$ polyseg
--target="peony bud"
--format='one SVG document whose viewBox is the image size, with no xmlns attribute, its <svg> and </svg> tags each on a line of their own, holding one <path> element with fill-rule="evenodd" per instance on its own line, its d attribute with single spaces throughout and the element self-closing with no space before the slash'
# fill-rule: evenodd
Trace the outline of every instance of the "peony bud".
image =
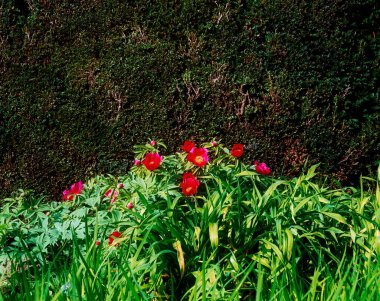
<svg viewBox="0 0 380 301">
<path fill-rule="evenodd" d="M 132 209 L 134 206 L 132 202 L 131 202 L 129 203 L 128 203 L 127 207 L 128 209 Z"/>
</svg>

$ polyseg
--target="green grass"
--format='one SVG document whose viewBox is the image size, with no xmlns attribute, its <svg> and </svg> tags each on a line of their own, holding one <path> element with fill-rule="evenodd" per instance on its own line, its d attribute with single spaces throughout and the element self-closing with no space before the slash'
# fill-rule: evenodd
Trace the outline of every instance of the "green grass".
<svg viewBox="0 0 380 301">
<path fill-rule="evenodd" d="M 15 197 L 2 200 L 0 219 L 0 241 L 4 247 L 0 250 L 0 259 L 2 264 L 0 300 L 380 300 L 380 265 L 379 261 L 380 241 L 380 200 L 379 179 L 362 178 L 360 190 L 353 187 L 333 190 L 313 182 L 316 166 L 293 180 L 278 179 L 258 174 L 254 167 L 246 165 L 234 158 L 220 144 L 216 149 L 208 145 L 210 161 L 204 168 L 198 168 L 188 161 L 184 152 L 165 157 L 160 167 L 151 173 L 142 166 L 134 166 L 130 173 L 118 179 L 111 176 L 98 176 L 88 181 L 81 193 L 70 202 L 51 202 L 24 191 Z M 183 172 L 192 171 L 201 183 L 195 196 L 183 196 L 180 187 Z M 141 159 L 149 152 L 156 152 L 157 148 L 148 145 L 137 147 L 137 158 Z M 109 198 L 104 196 L 108 188 L 120 191 L 117 200 L 111 207 Z M 123 235 L 109 246 L 108 237 L 116 229 Z M 133 210 L 126 207 L 131 201 L 134 205 Z M 117 188 L 117 183 L 123 183 L 124 188 Z M 364 190 L 364 180 L 369 188 Z"/>
</svg>

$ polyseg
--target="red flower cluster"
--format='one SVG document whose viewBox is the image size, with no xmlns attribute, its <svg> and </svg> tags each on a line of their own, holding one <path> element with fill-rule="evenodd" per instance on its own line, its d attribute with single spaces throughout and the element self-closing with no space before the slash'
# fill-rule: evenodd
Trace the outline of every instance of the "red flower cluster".
<svg viewBox="0 0 380 301">
<path fill-rule="evenodd" d="M 259 163 L 258 161 L 254 161 L 255 168 L 256 172 L 257 172 L 263 175 L 268 175 L 271 171 L 269 167 L 264 163 Z"/>
<path fill-rule="evenodd" d="M 76 195 L 80 194 L 83 188 L 83 182 L 81 181 L 78 182 L 73 184 L 70 188 L 71 189 L 64 190 L 63 195 L 63 200 L 68 201 L 72 201 L 75 195 Z"/>
<path fill-rule="evenodd" d="M 188 153 L 194 148 L 196 147 L 196 144 L 194 142 L 187 140 L 186 140 L 182 146 L 182 150 Z"/>
<path fill-rule="evenodd" d="M 206 165 L 209 160 L 208 156 L 208 152 L 206 148 L 192 148 L 187 157 L 188 161 L 192 162 L 195 165 L 199 167 L 202 167 Z"/>
<path fill-rule="evenodd" d="M 111 245 L 113 244 L 115 238 L 119 238 L 121 237 L 121 233 L 119 231 L 115 231 L 109 236 L 108 240 L 108 244 Z"/>
<path fill-rule="evenodd" d="M 158 168 L 160 165 L 163 159 L 162 158 L 158 153 L 148 153 L 142 162 L 142 163 L 148 170 L 152 171 Z"/>
<path fill-rule="evenodd" d="M 188 173 L 183 174 L 183 179 L 181 185 L 182 191 L 185 196 L 193 195 L 196 194 L 197 190 L 198 186 L 199 188 L 200 183 L 194 175 L 190 172 Z"/>
<path fill-rule="evenodd" d="M 243 144 L 234 144 L 232 148 L 230 154 L 231 152 L 231 155 L 237 158 L 241 157 L 242 156 L 244 152 L 244 148 Z"/>
</svg>

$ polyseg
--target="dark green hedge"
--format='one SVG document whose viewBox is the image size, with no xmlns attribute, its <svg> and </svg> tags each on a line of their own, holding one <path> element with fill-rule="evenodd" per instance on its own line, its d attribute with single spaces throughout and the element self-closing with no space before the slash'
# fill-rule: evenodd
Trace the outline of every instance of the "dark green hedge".
<svg viewBox="0 0 380 301">
<path fill-rule="evenodd" d="M 225 144 L 244 143 L 248 151 L 245 160 L 259 159 L 268 163 L 277 174 L 294 175 L 306 163 L 322 162 L 320 171 L 348 184 L 361 173 L 368 174 L 375 166 L 380 154 L 379 61 L 378 25 L 380 11 L 376 0 L 327 0 L 305 1 L 276 0 L 238 1 L 149 1 L 83 0 L 79 1 L 17 0 L 0 0 L 0 65 L 1 71 L 0 94 L 0 180 L 4 194 L 20 187 L 33 188 L 40 192 L 58 194 L 72 181 L 96 174 L 125 172 L 131 163 L 133 145 L 146 142 L 148 138 L 163 139 L 169 146 L 168 152 L 175 151 L 184 139 L 193 137 L 198 141 L 220 136 Z"/>
</svg>

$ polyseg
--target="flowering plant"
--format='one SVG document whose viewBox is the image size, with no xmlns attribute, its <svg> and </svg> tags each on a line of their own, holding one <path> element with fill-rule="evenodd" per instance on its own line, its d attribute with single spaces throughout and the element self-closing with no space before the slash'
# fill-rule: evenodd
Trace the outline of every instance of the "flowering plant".
<svg viewBox="0 0 380 301">
<path fill-rule="evenodd" d="M 266 176 L 272 172 L 266 163 L 255 161 L 252 166 L 234 158 L 240 158 L 244 152 L 243 144 L 235 144 L 230 151 L 219 142 L 213 141 L 196 146 L 194 142 L 183 143 L 181 152 L 164 156 L 163 144 L 159 141 L 136 147 L 135 159 L 143 164 L 133 164 L 130 172 L 123 176 L 98 176 L 87 181 L 86 185 L 79 181 L 63 192 L 64 200 L 75 200 L 75 202 L 43 202 L 37 197 L 33 203 L 23 195 L 11 202 L 7 199 L 0 203 L 0 239 L 4 246 L 0 251 L 0 263 L 4 265 L 12 256 L 22 258 L 18 267 L 33 266 L 36 271 L 40 265 L 56 262 L 74 262 L 73 267 L 79 267 L 74 278 L 79 281 L 70 285 L 85 291 L 81 277 L 87 272 L 90 287 L 100 283 L 95 291 L 104 289 L 102 298 L 106 299 L 109 293 L 104 284 L 116 279 L 120 285 L 114 291 L 122 291 L 126 284 L 125 278 L 131 279 L 124 300 L 143 297 L 150 298 L 145 293 L 148 289 L 156 296 L 165 295 L 168 288 L 166 281 L 179 284 L 183 279 L 193 279 L 189 282 L 183 281 L 185 288 L 180 290 L 182 299 L 198 293 L 201 286 L 206 283 L 207 294 L 218 300 L 232 299 L 239 295 L 239 299 L 245 299 L 245 292 L 255 287 L 246 279 L 256 277 L 258 271 L 286 279 L 291 278 L 300 266 L 288 267 L 300 260 L 307 266 L 302 275 L 310 270 L 308 276 L 312 277 L 319 264 L 327 258 L 327 262 L 344 258 L 346 249 L 356 250 L 361 258 L 376 260 L 378 252 L 378 233 L 375 210 L 376 197 L 363 197 L 360 192 L 355 200 L 344 191 L 331 191 L 310 182 L 316 166 L 312 167 L 307 174 L 291 180 L 281 180 Z M 30 262 L 26 263 L 20 254 L 31 254 Z M 176 296 L 176 285 L 171 285 L 171 293 Z M 231 290 L 244 286 L 242 293 Z M 100 281 L 92 281 L 95 272 Z M 360 221 L 361 225 L 353 225 L 351 221 Z M 33 272 L 33 280 L 40 274 Z M 356 209 L 352 204 L 359 204 Z M 94 294 L 91 299 L 97 299 Z"/>
<path fill-rule="evenodd" d="M 106 197 L 111 198 L 110 204 L 111 204 L 115 203 L 117 196 L 118 198 L 119 192 L 117 190 L 113 189 L 109 189 L 105 194 Z"/>
<path fill-rule="evenodd" d="M 231 150 L 231 155 L 237 158 L 240 158 L 244 153 L 244 146 L 241 144 L 234 144 Z"/>
<path fill-rule="evenodd" d="M 264 163 L 259 163 L 258 161 L 254 161 L 255 169 L 257 172 L 263 175 L 268 175 L 271 171 L 269 167 Z"/>
<path fill-rule="evenodd" d="M 196 144 L 194 142 L 188 140 L 184 141 L 184 142 L 182 146 L 182 150 L 188 153 L 191 152 L 192 149 L 196 147 Z"/>
<path fill-rule="evenodd" d="M 82 191 L 83 187 L 83 183 L 82 180 L 71 185 L 70 189 L 64 190 L 63 193 L 63 200 L 68 201 L 72 201 L 76 195 L 79 195 Z"/>
<path fill-rule="evenodd" d="M 191 162 L 195 165 L 199 167 L 203 167 L 204 166 L 208 163 L 209 159 L 208 154 L 208 150 L 205 148 L 192 148 L 188 154 L 187 158 L 189 162 Z"/>
<path fill-rule="evenodd" d="M 152 171 L 158 168 L 160 165 L 162 161 L 162 157 L 157 153 L 148 153 L 142 163 L 148 170 Z"/>
<path fill-rule="evenodd" d="M 189 173 L 185 173 L 183 176 L 183 179 L 181 185 L 182 191 L 185 196 L 193 195 L 197 192 L 198 186 L 199 188 L 200 183 L 194 175 L 190 172 Z"/>
</svg>

